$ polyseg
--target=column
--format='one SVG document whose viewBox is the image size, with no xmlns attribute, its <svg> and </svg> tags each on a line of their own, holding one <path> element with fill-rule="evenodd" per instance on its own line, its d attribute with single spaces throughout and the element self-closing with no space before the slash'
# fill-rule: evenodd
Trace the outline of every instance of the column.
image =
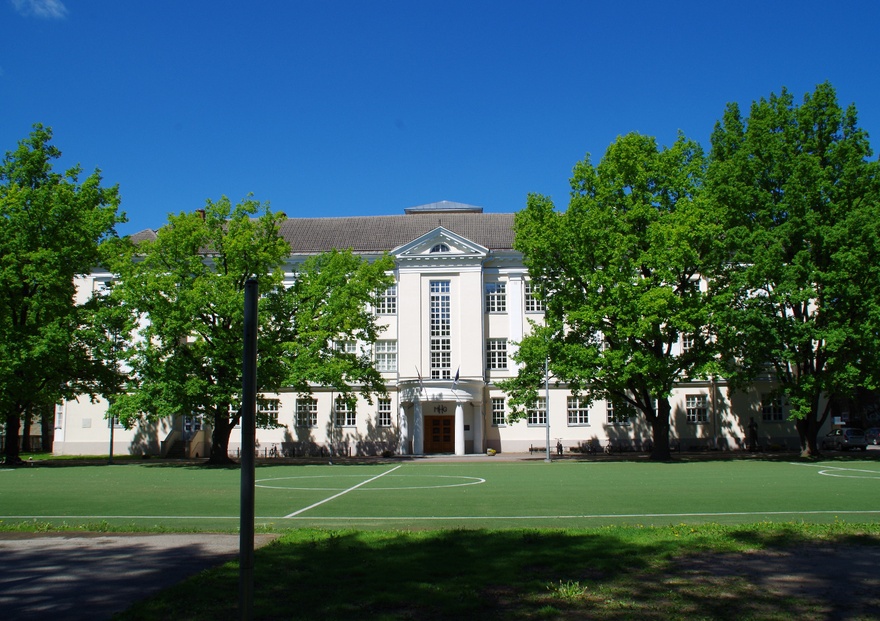
<svg viewBox="0 0 880 621">
<path fill-rule="evenodd" d="M 460 456 L 465 454 L 464 420 L 463 407 L 461 402 L 456 402 L 454 422 L 454 434 L 455 438 L 454 442 L 455 450 L 455 454 Z"/>
<path fill-rule="evenodd" d="M 408 455 L 410 452 L 410 441 L 411 441 L 405 408 L 403 404 L 399 405 L 398 423 L 399 441 L 398 454 L 403 455 Z"/>
<path fill-rule="evenodd" d="M 421 404 L 420 400 L 417 398 L 414 402 L 413 429 L 413 455 L 424 455 L 424 423 Z"/>
<path fill-rule="evenodd" d="M 484 443 L 483 427 L 484 423 L 483 414 L 482 403 L 475 403 L 473 407 L 473 442 L 474 446 L 473 451 L 478 454 L 484 452 L 485 448 Z"/>
</svg>

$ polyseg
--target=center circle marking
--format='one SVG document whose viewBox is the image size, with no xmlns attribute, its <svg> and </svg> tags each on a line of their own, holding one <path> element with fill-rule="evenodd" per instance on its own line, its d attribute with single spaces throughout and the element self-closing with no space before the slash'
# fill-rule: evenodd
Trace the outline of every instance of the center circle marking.
<svg viewBox="0 0 880 621">
<path fill-rule="evenodd" d="M 429 485 L 419 485 L 385 486 L 379 487 L 371 485 L 361 486 L 351 491 L 385 491 L 431 489 L 462 487 L 481 484 L 486 482 L 484 478 L 456 475 L 400 475 L 390 474 L 382 477 L 382 479 L 403 478 L 442 479 L 459 479 L 459 482 L 442 483 Z M 336 487 L 272 485 L 268 484 L 276 481 L 353 478 L 364 480 L 362 475 L 304 475 L 300 476 L 282 477 L 256 480 L 255 486 L 266 489 L 273 489 L 297 491 L 344 491 L 350 487 Z"/>
</svg>

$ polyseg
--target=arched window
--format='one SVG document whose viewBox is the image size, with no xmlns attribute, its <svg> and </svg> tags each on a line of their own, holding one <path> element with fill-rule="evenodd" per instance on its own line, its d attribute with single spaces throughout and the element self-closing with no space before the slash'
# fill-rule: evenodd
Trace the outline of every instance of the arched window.
<svg viewBox="0 0 880 621">
<path fill-rule="evenodd" d="M 431 248 L 430 253 L 446 253 L 450 252 L 449 246 L 444 243 L 440 243 L 435 245 Z"/>
</svg>

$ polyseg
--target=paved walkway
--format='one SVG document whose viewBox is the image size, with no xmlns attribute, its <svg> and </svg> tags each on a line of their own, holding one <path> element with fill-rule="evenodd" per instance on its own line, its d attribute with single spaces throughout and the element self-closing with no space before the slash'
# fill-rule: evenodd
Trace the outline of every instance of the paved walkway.
<svg viewBox="0 0 880 621">
<path fill-rule="evenodd" d="M 199 572 L 239 557 L 239 536 L 223 534 L 117 535 L 0 533 L 0 554 L 4 568 L 0 576 L 0 617 L 5 621 L 101 621 L 129 608 L 132 604 Z M 262 534 L 255 537 L 256 546 L 267 544 L 275 536 Z"/>
</svg>

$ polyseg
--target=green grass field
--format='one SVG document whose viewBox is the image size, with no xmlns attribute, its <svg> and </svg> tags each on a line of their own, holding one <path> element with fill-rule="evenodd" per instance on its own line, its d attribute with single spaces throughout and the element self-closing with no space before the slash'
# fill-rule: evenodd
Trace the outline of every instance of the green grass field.
<svg viewBox="0 0 880 621">
<path fill-rule="evenodd" d="M 306 527 L 373 529 L 505 528 L 590 528 L 609 525 L 736 524 L 767 522 L 829 523 L 839 520 L 868 523 L 880 521 L 880 463 L 861 456 L 825 461 L 747 459 L 666 463 L 635 461 L 492 461 L 451 462 L 432 460 L 361 464 L 257 466 L 256 527 L 271 530 Z M 54 527 L 112 530 L 236 530 L 239 524 L 240 470 L 153 462 L 137 462 L 115 465 L 64 465 L 58 462 L 45 462 L 32 468 L 0 469 L 0 528 L 19 528 L 29 522 Z"/>
</svg>

